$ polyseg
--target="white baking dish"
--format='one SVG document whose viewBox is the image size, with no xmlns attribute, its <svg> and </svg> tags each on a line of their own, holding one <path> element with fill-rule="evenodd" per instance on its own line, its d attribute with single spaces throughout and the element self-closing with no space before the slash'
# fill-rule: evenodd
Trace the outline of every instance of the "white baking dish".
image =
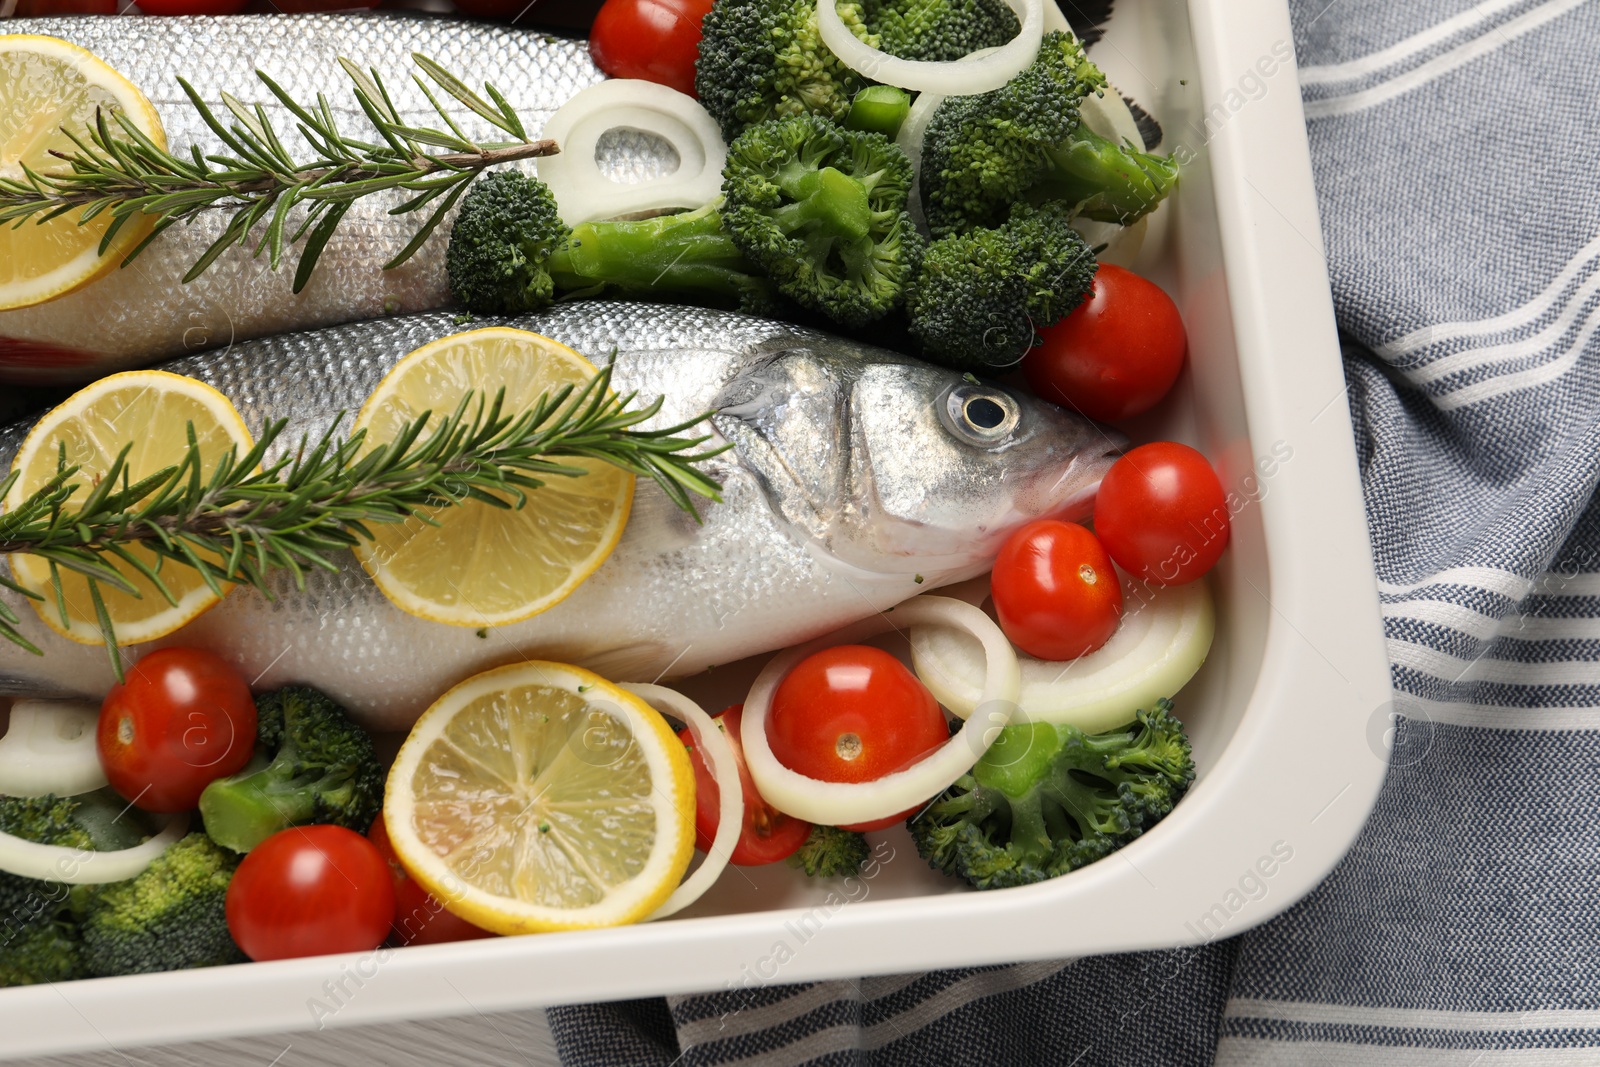
<svg viewBox="0 0 1600 1067">
<path fill-rule="evenodd" d="M 1388 678 L 1285 5 L 1274 0 L 1121 0 L 1111 34 L 1094 52 L 1115 82 L 1158 115 L 1187 168 L 1178 195 L 1140 264 L 1176 295 L 1190 328 L 1192 370 L 1139 437 L 1181 437 L 1205 449 L 1240 500 L 1231 548 L 1213 578 L 1220 626 L 1211 659 L 1177 704 L 1193 738 L 1200 777 L 1172 816 L 1117 855 L 1064 878 L 1021 889 L 976 894 L 927 869 L 900 829 L 879 835 L 881 861 L 869 877 L 815 886 L 785 867 L 728 872 L 710 896 L 680 918 L 648 925 L 0 991 L 0 1058 L 511 1009 L 525 1006 L 712 989 L 768 980 L 784 982 L 1180 945 L 1236 934 L 1279 913 L 1311 889 L 1346 850 L 1370 810 L 1385 770 Z M 698 686 L 709 702 L 731 683 L 726 671 Z"/>
</svg>

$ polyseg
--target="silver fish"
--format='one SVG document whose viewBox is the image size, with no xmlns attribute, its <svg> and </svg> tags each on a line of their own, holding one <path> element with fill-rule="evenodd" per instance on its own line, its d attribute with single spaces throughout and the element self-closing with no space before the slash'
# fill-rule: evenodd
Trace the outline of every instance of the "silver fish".
<svg viewBox="0 0 1600 1067">
<path fill-rule="evenodd" d="M 810 639 L 926 591 L 986 572 L 1008 532 L 1041 515 L 1086 516 L 1099 481 L 1122 442 L 1093 424 L 1042 401 L 849 341 L 738 314 L 660 305 L 586 302 L 506 323 L 543 333 L 603 362 L 611 351 L 617 390 L 663 397 L 662 426 L 715 408 L 714 428 L 734 448 L 705 466 L 723 484 L 723 502 L 703 506 L 703 525 L 681 512 L 653 484 L 639 483 L 630 522 L 614 554 L 567 599 L 539 616 L 486 633 L 424 621 L 399 611 L 382 596 L 351 556 L 337 575 L 313 574 L 304 592 L 279 579 L 273 600 L 245 587 L 165 641 L 211 648 L 235 662 L 258 689 L 294 682 L 323 687 L 376 729 L 404 728 L 451 684 L 490 666 L 533 657 L 579 663 L 620 681 L 677 677 Z M 291 419 L 284 447 L 326 430 L 341 411 L 355 411 L 401 354 L 462 329 L 449 315 L 436 313 L 266 339 L 171 362 L 166 368 L 207 381 L 231 398 L 255 433 L 269 418 Z M 28 636 L 46 651 L 40 658 L 0 641 L 0 692 L 100 696 L 113 680 L 104 650 L 69 643 L 44 627 L 31 608 L 12 596 Z M 28 424 L 0 430 L 0 462 L 8 466 Z"/>
<path fill-rule="evenodd" d="M 484 23 L 389 15 L 264 15 L 127 19 L 96 17 L 7 20 L 4 31 L 58 36 L 93 52 L 143 90 L 161 117 L 171 149 L 182 156 L 192 144 L 211 152 L 224 149 L 183 94 L 176 79 L 183 76 L 222 117 L 221 93 L 264 107 L 297 159 L 311 153 L 298 139 L 294 117 L 274 100 L 254 74 L 259 67 L 298 100 L 313 105 L 322 93 L 348 135 L 375 136 L 336 60 L 341 56 L 379 71 L 405 122 L 436 127 L 441 121 L 410 77 L 414 50 L 433 58 L 477 88 L 491 80 L 535 132 L 575 93 L 603 79 L 584 42 Z M 0 313 L 0 381 L 85 381 L 115 370 L 271 334 L 441 308 L 450 302 L 443 263 L 449 224 L 439 229 L 418 254 L 394 271 L 380 268 L 407 244 L 426 214 L 388 215 L 408 194 L 395 191 L 363 198 L 352 208 L 325 250 L 311 282 L 298 296 L 292 293 L 293 258 L 276 273 L 246 248 L 231 249 L 194 283 L 180 284 L 188 269 L 222 232 L 229 212 L 216 212 L 166 231 L 135 262 L 73 293 L 45 304 Z M 602 145 L 609 174 L 653 177 L 664 164 L 659 148 L 637 138 Z M 437 91 L 469 136 L 497 140 L 505 136 Z"/>
</svg>

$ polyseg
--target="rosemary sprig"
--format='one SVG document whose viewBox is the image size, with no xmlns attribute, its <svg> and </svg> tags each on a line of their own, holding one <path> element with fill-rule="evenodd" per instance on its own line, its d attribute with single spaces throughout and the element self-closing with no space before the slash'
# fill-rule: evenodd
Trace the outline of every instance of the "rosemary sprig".
<svg viewBox="0 0 1600 1067">
<path fill-rule="evenodd" d="M 727 447 L 692 452 L 711 438 L 684 435 L 704 417 L 658 430 L 637 428 L 660 410 L 662 400 L 635 409 L 635 393 L 619 397 L 608 394 L 609 367 L 581 387 L 565 386 L 519 414 L 503 410 L 503 389 L 490 400 L 469 393 L 429 436 L 430 411 L 407 425 L 392 442 L 362 454 L 365 430 L 340 440 L 337 423 L 314 444 L 303 437 L 297 450 L 258 470 L 286 425 L 283 419 L 268 425 L 253 448 L 242 457 L 230 448 L 207 478 L 191 424 L 189 448 L 180 462 L 133 482 L 125 463 L 131 442 L 87 495 L 75 501 L 77 468 L 64 464 L 52 480 L 0 517 L 0 553 L 30 553 L 50 562 L 55 608 L 67 625 L 61 572 L 85 575 L 118 678 L 122 668 L 101 587 L 140 593 L 113 564 L 118 561 L 144 576 L 169 603 L 176 602 L 159 571 L 169 563 L 194 569 L 219 594 L 223 583 L 248 584 L 270 595 L 269 574 L 286 569 L 302 589 L 308 569 L 337 570 L 333 554 L 372 536 L 372 525 L 431 519 L 426 510 L 477 500 L 496 507 L 520 508 L 549 477 L 580 477 L 585 470 L 560 459 L 595 458 L 656 482 L 677 505 L 697 517 L 695 496 L 720 501 L 720 486 L 696 466 Z M 35 653 L 41 652 L 18 630 L 18 614 L 0 599 L 0 636 Z M 24 587 L 0 570 L 0 586 L 43 603 L 48 597 Z M 19 475 L 16 471 L 0 482 L 0 499 L 7 494 Z M 156 556 L 155 566 L 129 550 L 140 545 Z"/>
<path fill-rule="evenodd" d="M 122 260 L 125 267 L 168 227 L 212 209 L 233 210 L 223 234 L 200 256 L 183 281 L 199 278 L 228 247 L 255 244 L 254 255 L 267 251 L 273 270 L 280 266 L 285 246 L 306 239 L 297 263 L 293 291 L 303 290 L 326 244 L 353 203 L 361 197 L 396 188 L 415 194 L 389 212 L 398 215 L 433 208 L 412 239 L 384 268 L 397 267 L 417 251 L 481 170 L 503 163 L 556 153 L 554 141 L 531 139 L 518 113 L 492 85 L 484 86 L 492 104 L 426 56 L 412 54 L 421 72 L 411 76 L 443 121 L 444 129 L 405 125 L 377 70 L 366 73 L 341 56 L 339 63 L 352 81 L 354 96 L 381 139 L 375 143 L 345 135 L 323 95 L 313 105 L 297 102 L 264 71 L 255 73 L 271 94 L 295 117 L 298 134 L 314 155 L 296 161 L 260 104 L 252 108 L 224 92 L 221 101 L 234 121 L 226 125 L 186 80 L 178 79 L 191 104 L 228 151 L 206 153 L 197 145 L 182 157 L 156 144 L 123 113 L 98 110 L 93 127 L 83 131 L 62 128 L 77 150 L 54 153 L 68 168 L 43 174 L 25 167 L 23 178 L 0 178 L 0 223 L 44 222 L 81 208 L 80 225 L 107 211 L 113 220 L 100 246 L 103 255 L 116 235 L 135 215 L 155 216 L 155 228 Z M 479 143 L 469 138 L 441 104 L 428 82 L 513 139 Z M 307 208 L 291 230 L 290 212 L 300 204 Z"/>
</svg>

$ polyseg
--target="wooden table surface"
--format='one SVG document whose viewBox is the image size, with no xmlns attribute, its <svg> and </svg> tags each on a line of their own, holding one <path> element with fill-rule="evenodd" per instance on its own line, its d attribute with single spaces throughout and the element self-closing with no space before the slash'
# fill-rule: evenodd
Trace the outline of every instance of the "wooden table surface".
<svg viewBox="0 0 1600 1067">
<path fill-rule="evenodd" d="M 69 1055 L 0 1061 L 8 1067 L 381 1067 L 560 1067 L 544 1011 L 532 1009 L 525 1011 L 271 1035 L 139 1048 L 106 1048 Z"/>
</svg>

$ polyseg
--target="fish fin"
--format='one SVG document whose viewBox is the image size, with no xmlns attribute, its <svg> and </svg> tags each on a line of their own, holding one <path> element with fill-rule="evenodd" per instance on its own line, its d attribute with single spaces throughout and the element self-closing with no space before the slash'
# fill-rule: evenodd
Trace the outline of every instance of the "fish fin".
<svg viewBox="0 0 1600 1067">
<path fill-rule="evenodd" d="M 674 655 L 663 641 L 646 641 L 581 657 L 580 665 L 611 681 L 641 681 L 654 682 L 664 675 L 664 668 L 670 671 Z"/>
</svg>

